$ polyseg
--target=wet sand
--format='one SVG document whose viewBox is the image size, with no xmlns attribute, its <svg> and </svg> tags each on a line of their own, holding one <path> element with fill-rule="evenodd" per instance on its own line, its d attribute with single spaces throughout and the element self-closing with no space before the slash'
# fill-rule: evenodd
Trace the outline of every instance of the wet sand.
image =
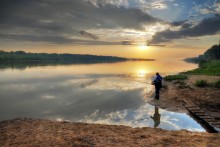
<svg viewBox="0 0 220 147">
<path fill-rule="evenodd" d="M 8 121 L 4 121 L 0 123 L 0 146 L 106 146 L 132 146 L 130 147 L 139 146 L 171 146 L 175 147 L 182 146 L 193 146 L 204 147 L 206 146 L 215 147 L 219 146 L 220 142 L 220 134 L 201 133 L 191 132 L 183 130 L 179 131 L 168 131 L 160 129 L 155 128 L 134 128 L 123 126 L 106 125 L 92 124 L 79 123 L 61 122 L 56 122 L 47 120 L 35 119 L 16 119 Z"/>
</svg>

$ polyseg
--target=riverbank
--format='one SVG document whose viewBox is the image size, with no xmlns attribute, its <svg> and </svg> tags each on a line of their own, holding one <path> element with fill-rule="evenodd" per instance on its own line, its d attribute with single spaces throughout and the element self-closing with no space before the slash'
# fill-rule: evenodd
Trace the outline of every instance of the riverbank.
<svg viewBox="0 0 220 147">
<path fill-rule="evenodd" d="M 0 124 L 0 146 L 177 146 L 200 146 L 198 147 L 212 146 L 214 147 L 220 145 L 220 134 L 201 133 L 182 130 L 178 131 L 170 131 L 154 128 L 133 128 L 125 126 L 106 125 L 94 124 L 77 123 L 63 122 L 56 122 L 47 120 L 35 119 L 13 119 L 15 120 L 3 121 Z"/>
<path fill-rule="evenodd" d="M 195 84 L 197 80 L 204 80 L 210 83 L 213 83 L 219 80 L 220 80 L 220 77 L 218 76 L 195 75 L 188 75 L 186 80 L 176 80 L 168 82 L 166 80 L 164 83 L 164 87 L 161 92 L 160 100 L 158 101 L 154 99 L 147 99 L 148 102 L 154 105 L 157 105 L 162 108 L 173 111 L 183 112 L 187 112 L 187 111 L 184 106 L 185 105 L 185 101 L 190 101 L 197 105 L 206 112 L 210 115 L 214 116 L 218 119 L 220 119 L 220 90 L 219 88 L 209 87 L 205 87 L 201 88 L 194 85 Z"/>
</svg>

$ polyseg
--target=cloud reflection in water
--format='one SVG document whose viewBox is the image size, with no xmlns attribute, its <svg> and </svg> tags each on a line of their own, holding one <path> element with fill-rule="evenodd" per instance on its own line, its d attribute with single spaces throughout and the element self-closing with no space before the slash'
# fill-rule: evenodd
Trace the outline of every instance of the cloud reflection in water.
<svg viewBox="0 0 220 147">
<path fill-rule="evenodd" d="M 155 112 L 153 112 L 155 107 L 148 104 L 146 104 L 136 109 L 127 109 L 120 111 L 112 112 L 108 114 L 106 114 L 98 110 L 95 110 L 91 115 L 83 117 L 85 118 L 79 121 L 82 121 L 80 122 L 95 123 L 106 124 L 119 125 L 123 125 L 135 127 L 154 127 L 154 126 L 156 122 L 152 119 L 151 118 Z M 184 129 L 194 131 L 205 131 L 204 129 L 191 118 L 187 115 L 182 113 L 177 113 L 171 112 L 161 109 L 159 109 L 161 116 L 159 122 L 158 127 L 161 128 L 169 130 L 177 130 Z"/>
<path fill-rule="evenodd" d="M 60 121 L 64 120 L 94 123 L 102 123 L 109 124 L 126 125 L 134 127 L 145 127 L 147 126 L 154 127 L 156 121 L 149 117 L 155 115 L 155 108 L 144 101 L 143 97 L 152 90 L 153 87 L 149 84 L 151 76 L 144 72 L 140 75 L 138 73 L 134 74 L 126 73 L 128 74 L 118 74 L 102 73 L 96 74 L 92 73 L 80 74 L 74 74 L 69 66 L 63 66 L 51 71 L 51 67 L 37 68 L 33 68 L 23 71 L 16 70 L 15 72 L 8 70 L 0 73 L 2 78 L 0 80 L 1 83 L 0 88 L 1 97 L 0 98 L 0 120 L 10 119 L 20 117 L 32 117 L 50 119 Z M 160 119 L 160 124 L 156 127 L 172 130 L 184 129 L 200 131 L 204 131 L 204 129 L 188 116 L 185 114 L 171 112 L 159 109 Z M 76 68 L 76 65 L 71 68 Z M 63 70 L 67 72 L 62 73 Z"/>
</svg>

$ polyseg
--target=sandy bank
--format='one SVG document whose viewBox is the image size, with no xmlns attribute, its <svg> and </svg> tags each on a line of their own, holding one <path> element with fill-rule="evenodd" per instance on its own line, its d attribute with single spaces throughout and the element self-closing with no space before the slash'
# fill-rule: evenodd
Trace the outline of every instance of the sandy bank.
<svg viewBox="0 0 220 147">
<path fill-rule="evenodd" d="M 213 146 L 217 147 L 220 143 L 220 134 L 199 133 L 191 132 L 183 130 L 179 131 L 168 131 L 160 129 L 148 128 L 134 128 L 123 126 L 106 125 L 92 124 L 79 123 L 59 122 L 55 122 L 47 120 L 33 119 L 14 119 L 16 120 L 4 121 L 0 123 L 0 146 L 133 146 L 131 147 L 138 146 L 197 146 L 201 147 L 206 146 Z"/>
</svg>

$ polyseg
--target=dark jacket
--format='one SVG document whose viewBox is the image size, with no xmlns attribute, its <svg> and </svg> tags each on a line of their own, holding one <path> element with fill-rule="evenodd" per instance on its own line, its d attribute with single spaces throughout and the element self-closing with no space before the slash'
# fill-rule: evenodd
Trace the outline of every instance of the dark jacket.
<svg viewBox="0 0 220 147">
<path fill-rule="evenodd" d="M 162 88 L 162 77 L 159 75 L 158 74 L 156 78 L 153 82 L 153 83 L 156 87 L 161 88 Z"/>
</svg>

